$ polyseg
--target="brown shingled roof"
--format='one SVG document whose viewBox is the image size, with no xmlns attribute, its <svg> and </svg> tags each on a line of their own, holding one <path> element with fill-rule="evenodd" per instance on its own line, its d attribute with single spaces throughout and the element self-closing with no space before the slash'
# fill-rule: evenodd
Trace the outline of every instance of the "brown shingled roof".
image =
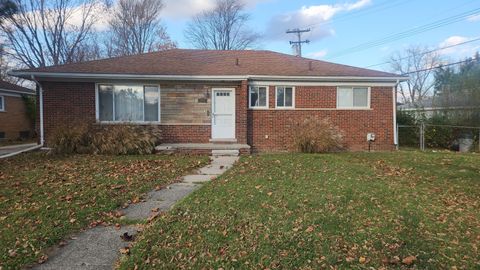
<svg viewBox="0 0 480 270">
<path fill-rule="evenodd" d="M 395 77 L 399 75 L 389 73 L 304 58 L 270 51 L 258 50 L 230 51 L 204 50 L 174 49 L 170 50 L 149 53 L 70 64 L 24 70 L 20 72 L 72 73 L 152 75 L 201 75 L 208 76 L 237 75 L 241 76 L 246 75 L 297 76 L 342 76 L 365 77 Z"/>
<path fill-rule="evenodd" d="M 35 94 L 35 91 L 28 88 L 27 88 L 14 84 L 1 80 L 0 81 L 0 91 L 2 90 L 6 90 L 12 92 L 13 92 L 24 94 Z"/>
</svg>

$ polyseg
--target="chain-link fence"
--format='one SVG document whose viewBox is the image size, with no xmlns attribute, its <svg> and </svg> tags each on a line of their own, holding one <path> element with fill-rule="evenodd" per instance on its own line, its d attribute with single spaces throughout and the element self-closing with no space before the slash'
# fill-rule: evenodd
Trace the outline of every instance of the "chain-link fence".
<svg viewBox="0 0 480 270">
<path fill-rule="evenodd" d="M 445 125 L 422 124 L 418 125 L 397 125 L 398 143 L 398 148 L 404 150 L 408 149 L 433 150 L 447 150 L 465 152 L 480 152 L 480 144 L 479 140 L 480 134 L 480 127 Z"/>
</svg>

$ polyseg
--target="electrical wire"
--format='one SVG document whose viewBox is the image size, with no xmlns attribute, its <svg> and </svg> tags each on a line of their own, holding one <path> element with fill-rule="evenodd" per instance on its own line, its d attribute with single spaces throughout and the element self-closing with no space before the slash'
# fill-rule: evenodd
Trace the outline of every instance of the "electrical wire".
<svg viewBox="0 0 480 270">
<path fill-rule="evenodd" d="M 440 68 L 442 68 L 446 67 L 460 64 L 470 62 L 472 61 L 479 60 L 478 58 L 471 58 L 465 60 L 452 63 L 441 65 L 429 68 L 421 69 L 404 73 L 403 72 L 402 76 L 411 74 L 420 72 L 432 70 Z"/>
<path fill-rule="evenodd" d="M 422 56 L 433 52 L 440 51 L 446 49 L 455 47 L 478 41 L 480 40 L 480 38 L 477 38 L 470 40 L 452 45 L 442 47 L 424 52 L 420 54 L 417 54 L 417 56 Z M 365 68 L 369 68 L 386 64 L 391 63 L 391 61 L 386 61 L 384 62 L 364 67 Z M 406 56 L 408 57 L 402 57 L 395 60 L 402 60 L 407 59 L 411 56 Z"/>
<path fill-rule="evenodd" d="M 470 16 L 475 15 L 480 13 L 480 7 L 472 10 L 468 11 L 452 16 L 424 25 L 417 27 L 401 32 L 390 35 L 380 39 L 364 43 L 344 50 L 332 55 L 329 59 L 336 58 L 349 54 L 365 50 L 370 48 L 379 46 L 398 40 L 408 37 L 416 35 L 435 29 L 449 25 L 464 20 Z"/>
</svg>

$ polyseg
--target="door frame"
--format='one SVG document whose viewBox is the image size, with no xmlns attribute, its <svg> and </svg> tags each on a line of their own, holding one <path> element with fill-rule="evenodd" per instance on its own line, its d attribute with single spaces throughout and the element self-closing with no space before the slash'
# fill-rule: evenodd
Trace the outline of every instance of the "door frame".
<svg viewBox="0 0 480 270">
<path fill-rule="evenodd" d="M 211 140 L 232 139 L 236 139 L 236 101 L 235 88 L 229 87 L 217 87 L 211 89 L 211 95 L 212 99 L 211 106 Z M 215 92 L 218 91 L 231 91 L 233 98 L 233 106 L 234 104 L 233 113 L 233 138 L 215 138 L 213 137 L 214 129 L 214 122 L 213 124 L 214 118 L 214 108 L 216 99 L 215 96 Z"/>
</svg>

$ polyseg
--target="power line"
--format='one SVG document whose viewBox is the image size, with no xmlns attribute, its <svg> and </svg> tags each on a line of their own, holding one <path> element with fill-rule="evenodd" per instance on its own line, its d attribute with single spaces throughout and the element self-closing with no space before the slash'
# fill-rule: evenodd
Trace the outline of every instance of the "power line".
<svg viewBox="0 0 480 270">
<path fill-rule="evenodd" d="M 480 7 L 475 9 L 471 10 L 430 23 L 401 32 L 390 35 L 380 39 L 368 42 L 346 49 L 335 54 L 331 57 L 329 59 L 338 57 L 379 46 L 398 40 L 415 35 L 435 29 L 441 27 L 461 21 L 470 16 L 480 13 Z"/>
<path fill-rule="evenodd" d="M 407 75 L 419 72 L 427 71 L 436 69 L 451 66 L 456 65 L 473 61 L 478 60 L 480 59 L 476 58 L 470 58 L 472 59 L 467 59 L 465 60 L 452 63 L 441 65 L 429 68 L 422 69 L 408 72 L 402 74 L 402 76 L 405 75 Z"/>
<path fill-rule="evenodd" d="M 302 56 L 302 44 L 307 44 L 311 41 L 307 40 L 302 40 L 301 36 L 303 32 L 304 33 L 312 31 L 309 29 L 301 29 L 297 28 L 295 29 L 291 29 L 286 31 L 287 34 L 291 34 L 292 33 L 297 35 L 297 41 L 290 41 L 290 45 L 292 45 L 296 50 L 296 55 L 300 57 Z"/>
<path fill-rule="evenodd" d="M 418 54 L 417 55 L 417 56 L 421 56 L 434 52 L 439 51 L 450 48 L 463 45 L 470 43 L 475 42 L 480 40 L 480 38 L 475 38 L 477 39 L 474 39 L 448 46 L 442 47 L 428 51 Z M 386 61 L 384 62 L 364 67 L 365 68 L 369 68 L 386 64 L 391 63 L 391 61 Z M 407 59 L 411 56 L 406 56 L 408 57 L 403 57 L 396 59 L 398 60 L 402 60 Z"/>
</svg>

